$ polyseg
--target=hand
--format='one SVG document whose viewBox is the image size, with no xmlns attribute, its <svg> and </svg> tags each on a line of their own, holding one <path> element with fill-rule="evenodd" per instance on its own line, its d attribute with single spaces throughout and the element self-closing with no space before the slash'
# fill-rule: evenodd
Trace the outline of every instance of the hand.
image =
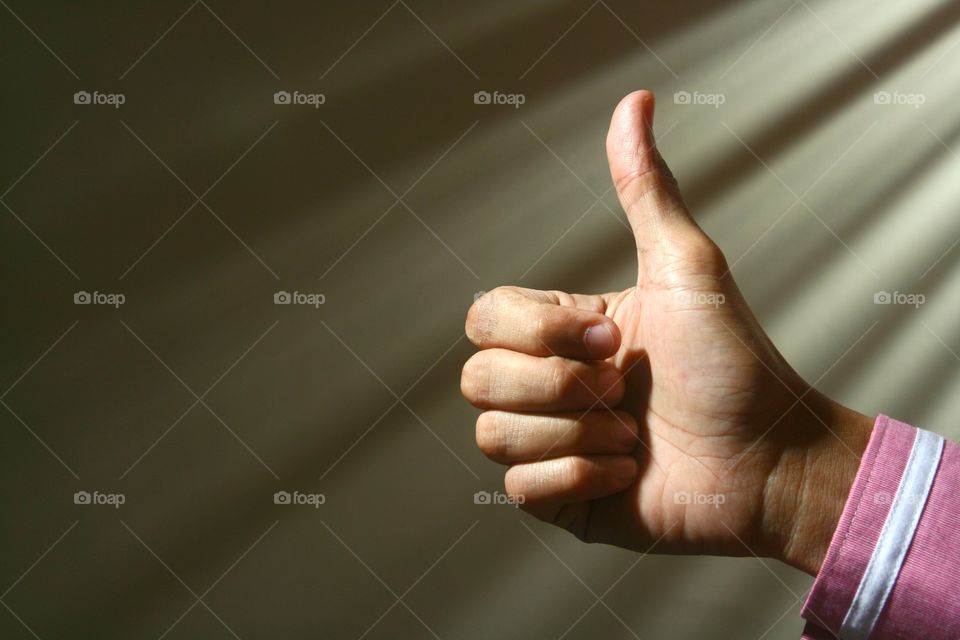
<svg viewBox="0 0 960 640">
<path fill-rule="evenodd" d="M 465 363 L 461 385 L 464 396 L 483 411 L 476 424 L 477 445 L 493 460 L 509 465 L 505 478 L 507 493 L 524 498 L 522 508 L 543 520 L 562 526 L 582 539 L 646 551 L 655 542 L 657 552 L 771 556 L 814 574 L 818 571 L 871 431 L 872 421 L 824 397 L 804 382 L 782 357 L 757 322 L 732 279 L 722 253 L 691 217 L 670 171 L 656 149 L 652 129 L 654 96 L 641 90 L 626 97 L 614 112 L 606 144 L 612 177 L 635 236 L 638 260 L 637 286 L 615 293 L 590 296 L 503 286 L 482 296 L 468 311 L 467 335 L 480 350 Z"/>
</svg>

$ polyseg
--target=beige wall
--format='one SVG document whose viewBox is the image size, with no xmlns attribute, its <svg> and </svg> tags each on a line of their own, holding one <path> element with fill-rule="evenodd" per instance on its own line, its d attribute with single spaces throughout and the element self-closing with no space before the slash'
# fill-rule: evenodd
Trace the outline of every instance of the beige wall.
<svg viewBox="0 0 960 640">
<path fill-rule="evenodd" d="M 804 376 L 838 399 L 866 413 L 884 412 L 958 438 L 957 330 L 960 134 L 955 101 L 960 5 L 947 2 L 509 2 L 224 3 L 37 3 L 9 0 L 0 13 L 3 82 L 0 226 L 6 275 L 0 423 L 4 461 L 0 634 L 3 638 L 251 638 L 312 637 L 367 638 L 797 638 L 799 604 L 811 580 L 771 560 L 653 557 L 585 545 L 510 508 L 474 505 L 474 491 L 501 489 L 501 471 L 473 447 L 474 411 L 458 396 L 459 369 L 469 352 L 461 324 L 475 293 L 504 283 L 592 292 L 629 286 L 635 270 L 631 238 L 612 192 L 602 149 L 607 119 L 619 97 L 638 87 L 657 91 L 660 144 L 700 222 L 727 252 L 741 287 L 776 342 Z M 923 293 L 921 308 L 874 305 L 876 291 Z M 278 290 L 325 294 L 321 307 L 273 305 Z M 72 304 L 76 291 L 124 294 L 120 308 Z M 122 107 L 73 104 L 79 90 L 124 94 Z M 479 90 L 524 94 L 522 107 L 473 104 Z M 273 504 L 277 490 L 325 495 L 320 507 Z M 279 90 L 325 94 L 322 106 L 273 104 Z M 125 496 L 121 507 L 73 504 L 80 490 Z M 675 104 L 680 91 L 723 95 L 717 106 Z M 878 104 L 880 91 L 922 104 Z"/>
</svg>

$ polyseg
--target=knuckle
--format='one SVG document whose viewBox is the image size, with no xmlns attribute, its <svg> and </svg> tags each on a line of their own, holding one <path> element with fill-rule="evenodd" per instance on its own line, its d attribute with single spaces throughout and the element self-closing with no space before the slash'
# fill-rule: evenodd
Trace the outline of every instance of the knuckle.
<svg viewBox="0 0 960 640">
<path fill-rule="evenodd" d="M 568 443 L 571 448 L 576 449 L 581 448 L 589 442 L 592 429 L 588 418 L 582 418 L 577 420 L 566 429 L 564 438 Z"/>
<path fill-rule="evenodd" d="M 681 249 L 684 260 L 701 270 L 712 273 L 726 270 L 726 259 L 722 251 L 714 241 L 704 234 L 699 233 L 694 237 L 684 241 Z"/>
<path fill-rule="evenodd" d="M 554 302 L 558 306 L 572 308 L 577 306 L 577 301 L 574 295 L 568 292 L 559 290 L 551 290 L 546 292 L 552 299 L 551 302 Z"/>
<path fill-rule="evenodd" d="M 493 334 L 495 318 L 493 313 L 494 297 L 494 290 L 479 297 L 471 306 L 468 311 L 465 324 L 465 331 L 468 338 L 474 345 L 481 347 L 488 343 Z"/>
<path fill-rule="evenodd" d="M 548 360 L 550 362 L 547 383 L 552 398 L 557 399 L 561 399 L 570 397 L 577 392 L 580 385 L 579 381 L 571 369 L 571 365 L 565 362 L 557 356 Z"/>
<path fill-rule="evenodd" d="M 578 457 L 570 457 L 563 459 L 561 473 L 565 484 L 571 487 L 579 487 L 589 481 L 590 475 L 590 463 L 585 459 Z"/>
<path fill-rule="evenodd" d="M 665 191 L 680 200 L 680 189 L 676 179 L 658 153 L 657 158 L 653 161 L 646 163 L 644 167 L 638 170 L 619 177 L 616 181 L 615 186 L 617 192 L 625 196 L 628 203 L 634 204 L 645 199 L 647 195 L 659 191 Z"/>
<path fill-rule="evenodd" d="M 643 170 L 633 171 L 618 177 L 615 181 L 615 190 L 621 194 L 630 194 L 631 200 L 638 197 L 642 197 L 643 192 L 647 189 L 651 176 L 652 171 L 648 168 Z"/>
<path fill-rule="evenodd" d="M 556 341 L 556 336 L 560 327 L 556 315 L 550 312 L 549 307 L 539 306 L 536 310 L 532 312 L 533 336 L 537 343 L 537 347 L 546 353 L 552 354 L 551 344 Z"/>
<path fill-rule="evenodd" d="M 475 435 L 478 448 L 488 457 L 492 459 L 503 459 L 507 457 L 511 449 L 508 432 L 504 427 L 501 413 L 493 411 L 486 411 L 479 416 L 476 423 L 476 431 Z"/>
<path fill-rule="evenodd" d="M 479 406 L 484 404 L 489 400 L 488 367 L 480 352 L 470 357 L 463 367 L 461 375 L 461 393 L 470 403 Z"/>
<path fill-rule="evenodd" d="M 509 286 L 498 286 L 478 298 L 468 310 L 465 325 L 465 331 L 468 338 L 474 345 L 482 348 L 490 346 L 494 346 L 497 330 L 503 310 L 509 306 L 516 303 L 520 294 L 517 287 Z"/>
<path fill-rule="evenodd" d="M 478 302 L 485 300 L 491 310 L 502 308 L 516 303 L 517 298 L 520 294 L 516 287 L 507 285 L 502 285 L 493 289 L 479 299 Z"/>
<path fill-rule="evenodd" d="M 530 490 L 529 475 L 522 466 L 512 466 L 504 473 L 504 486 L 505 490 L 508 495 L 525 495 Z"/>
</svg>

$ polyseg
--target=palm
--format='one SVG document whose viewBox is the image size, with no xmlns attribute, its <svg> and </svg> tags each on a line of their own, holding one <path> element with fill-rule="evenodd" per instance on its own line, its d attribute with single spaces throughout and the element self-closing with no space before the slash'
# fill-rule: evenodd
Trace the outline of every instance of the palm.
<svg viewBox="0 0 960 640">
<path fill-rule="evenodd" d="M 721 264 L 706 264 L 697 272 L 647 264 L 654 275 L 641 273 L 638 287 L 607 297 L 607 314 L 622 330 L 622 346 L 611 361 L 626 374 L 627 390 L 619 408 L 629 411 L 646 429 L 646 436 L 634 452 L 641 466 L 640 479 L 623 494 L 597 500 L 592 509 L 589 537 L 641 549 L 663 536 L 664 544 L 677 550 L 730 553 L 744 550 L 737 538 L 746 538 L 762 505 L 764 480 L 776 462 L 775 449 L 764 445 L 758 425 L 773 425 L 795 399 L 784 383 L 794 383 L 793 374 L 769 344 L 751 344 L 745 325 L 754 323 L 732 283 L 719 281 Z M 623 540 L 625 522 L 633 525 Z"/>
</svg>

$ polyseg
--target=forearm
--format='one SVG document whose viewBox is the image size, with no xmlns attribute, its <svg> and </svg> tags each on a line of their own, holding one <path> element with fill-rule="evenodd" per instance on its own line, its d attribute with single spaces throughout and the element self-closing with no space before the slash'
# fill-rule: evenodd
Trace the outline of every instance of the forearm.
<svg viewBox="0 0 960 640">
<path fill-rule="evenodd" d="M 767 484 L 772 488 L 764 513 L 763 529 L 771 541 L 769 545 L 774 555 L 786 563 L 813 576 L 817 575 L 840 519 L 873 429 L 873 419 L 838 404 L 816 392 L 812 392 L 798 407 L 799 414 L 808 424 L 800 441 L 786 450 Z"/>
</svg>

